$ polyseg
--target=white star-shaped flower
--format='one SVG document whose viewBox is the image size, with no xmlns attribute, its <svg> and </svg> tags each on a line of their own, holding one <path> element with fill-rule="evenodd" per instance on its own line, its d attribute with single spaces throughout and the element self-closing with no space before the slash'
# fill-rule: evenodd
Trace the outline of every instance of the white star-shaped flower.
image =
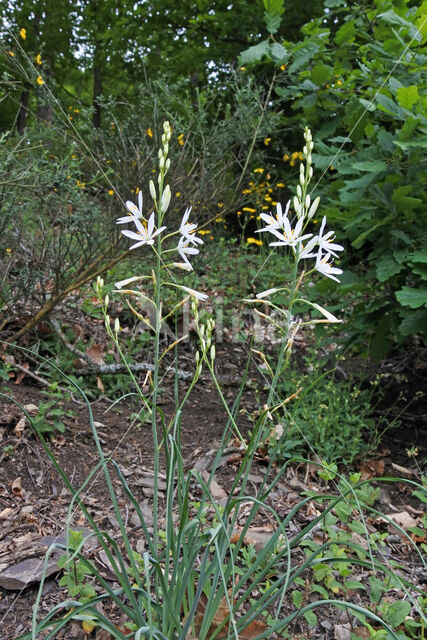
<svg viewBox="0 0 427 640">
<path fill-rule="evenodd" d="M 131 250 L 143 245 L 154 245 L 154 238 L 167 227 L 163 226 L 154 231 L 154 211 L 150 217 L 146 226 L 136 217 L 132 216 L 132 220 L 137 228 L 138 232 L 135 232 L 127 230 L 122 231 L 123 235 L 138 241 L 130 247 Z"/>
<path fill-rule="evenodd" d="M 195 235 L 194 232 L 198 225 L 196 223 L 192 223 L 188 222 L 189 216 L 191 212 L 191 207 L 188 207 L 185 212 L 182 219 L 179 231 L 182 237 L 180 240 L 183 238 L 188 242 L 195 244 L 203 244 L 203 240 Z"/>
<path fill-rule="evenodd" d="M 126 202 L 126 206 L 130 213 L 116 220 L 116 224 L 125 224 L 134 221 L 134 219 L 138 219 L 143 217 L 142 211 L 143 199 L 142 193 L 143 192 L 139 191 L 138 196 L 138 207 L 133 202 L 129 201 Z"/>
</svg>

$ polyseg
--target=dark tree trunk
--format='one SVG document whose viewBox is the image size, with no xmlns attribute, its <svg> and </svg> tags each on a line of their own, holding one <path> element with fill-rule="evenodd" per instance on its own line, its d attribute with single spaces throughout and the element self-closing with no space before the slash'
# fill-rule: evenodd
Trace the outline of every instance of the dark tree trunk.
<svg viewBox="0 0 427 640">
<path fill-rule="evenodd" d="M 93 64 L 93 105 L 94 109 L 93 118 L 93 124 L 95 128 L 99 128 L 101 125 L 101 106 L 98 101 L 98 99 L 102 94 L 102 69 L 100 56 L 99 52 L 98 43 L 95 48 Z"/>
<path fill-rule="evenodd" d="M 30 92 L 29 93 L 29 89 L 24 89 L 21 94 L 20 103 L 19 109 L 17 117 L 17 128 L 20 135 L 24 135 L 28 105 Z"/>
</svg>

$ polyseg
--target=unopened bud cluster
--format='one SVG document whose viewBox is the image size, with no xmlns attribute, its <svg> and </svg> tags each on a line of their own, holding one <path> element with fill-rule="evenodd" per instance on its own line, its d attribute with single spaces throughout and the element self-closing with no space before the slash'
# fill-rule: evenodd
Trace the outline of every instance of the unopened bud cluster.
<svg viewBox="0 0 427 640">
<path fill-rule="evenodd" d="M 157 191 L 153 180 L 149 180 L 149 188 L 150 194 L 154 202 L 159 206 L 162 216 L 165 214 L 169 206 L 171 199 L 171 192 L 170 187 L 168 184 L 163 187 L 163 181 L 170 167 L 170 159 L 167 158 L 169 150 L 169 142 L 171 138 L 171 128 L 168 122 L 164 122 L 163 126 L 162 143 L 162 148 L 160 148 L 158 152 L 159 164 L 158 182 L 161 195 L 161 201 L 157 203 Z"/>
<path fill-rule="evenodd" d="M 313 175 L 312 160 L 312 152 L 314 145 L 310 129 L 306 126 L 304 133 L 305 144 L 303 148 L 303 155 L 305 159 L 305 163 L 300 163 L 299 182 L 297 186 L 297 194 L 293 199 L 294 209 L 299 219 L 303 218 L 311 219 L 314 215 L 318 207 L 321 198 L 317 197 L 311 204 L 311 199 L 310 194 L 307 193 L 309 184 Z"/>
</svg>

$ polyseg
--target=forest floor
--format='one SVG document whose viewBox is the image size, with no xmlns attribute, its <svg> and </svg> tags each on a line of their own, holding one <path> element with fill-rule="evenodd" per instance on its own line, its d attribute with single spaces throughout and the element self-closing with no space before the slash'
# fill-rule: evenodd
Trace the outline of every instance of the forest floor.
<svg viewBox="0 0 427 640">
<path fill-rule="evenodd" d="M 0 640 L 11 640 L 29 630 L 46 548 L 55 540 L 64 542 L 64 534 L 70 500 L 70 494 L 47 457 L 40 442 L 33 433 L 20 407 L 2 397 L 0 403 Z M 104 452 L 118 463 L 149 522 L 153 487 L 153 445 L 150 426 L 135 422 L 134 409 L 126 399 L 112 407 L 112 402 L 103 394 L 91 404 L 95 422 Z M 426 454 L 425 406 L 419 401 L 402 420 L 400 428 L 389 432 L 382 439 L 380 448 L 366 460 L 357 460 L 353 469 L 361 472 L 363 479 L 390 475 L 420 482 L 420 465 Z M 186 469 L 207 468 L 219 445 L 227 417 L 213 384 L 207 375 L 203 374 L 183 412 L 181 443 Z M 87 408 L 81 399 L 74 397 L 57 405 L 63 410 L 64 433 L 55 433 L 51 441 L 52 450 L 75 487 L 82 483 L 97 463 L 98 457 L 89 424 Z M 318 616 L 318 624 L 312 627 L 302 618 L 289 627 L 290 637 L 296 639 L 349 640 L 351 630 L 368 639 L 367 629 L 346 613 L 329 607 Z M 288 466 L 270 500 L 281 518 L 299 501 L 304 491 L 323 491 L 327 488 L 318 475 L 314 465 L 301 463 Z M 407 483 L 388 484 L 379 482 L 380 492 L 376 507 L 396 520 L 406 530 L 422 526 L 423 505 L 413 497 Z M 414 550 L 402 536 L 379 518 L 370 518 L 370 532 L 390 533 L 383 554 L 399 563 L 411 583 L 420 587 L 425 578 Z M 244 344 L 224 342 L 217 350 L 217 369 L 228 403 L 232 403 L 238 391 L 249 348 Z M 84 502 L 101 528 L 119 540 L 118 526 L 102 474 L 98 472 L 85 491 Z M 15 399 L 32 415 L 46 399 L 42 386 L 28 376 L 17 376 L 2 387 L 4 393 Z M 238 427 L 246 437 L 252 425 L 247 416 L 258 410 L 263 400 L 262 382 L 257 366 L 250 367 L 249 384 L 242 396 Z M 241 459 L 238 442 L 232 442 L 215 475 L 215 490 L 220 501 L 231 485 Z M 38 618 L 66 597 L 66 589 L 58 585 L 61 574 L 55 556 L 45 583 Z M 123 489 L 117 480 L 115 487 L 125 521 L 136 549 L 141 549 L 143 544 L 136 514 L 125 500 Z M 158 404 L 168 418 L 174 413 L 174 382 L 172 374 L 166 374 Z M 75 639 L 93 638 L 105 640 L 111 636 L 97 628 L 88 636 L 79 623 L 74 623 L 56 637 Z M 96 542 L 89 543 L 88 553 L 98 564 L 107 580 L 115 581 Z M 260 451 L 251 474 L 251 483 L 255 490 L 265 474 L 266 464 L 265 452 Z M 294 533 L 319 512 L 308 507 L 300 511 L 292 526 Z M 87 522 L 78 508 L 72 515 L 73 527 L 85 529 Z M 268 511 L 258 537 L 269 535 L 274 525 Z M 185 350 L 181 353 L 179 366 L 188 370 L 193 358 Z M 365 596 L 356 590 L 344 595 L 358 604 L 363 604 Z M 407 457 L 408 442 L 418 445 L 417 457 Z M 426 542 L 425 537 L 409 533 L 417 547 Z M 183 394 L 189 382 L 179 381 L 179 394 Z M 319 594 L 311 592 L 307 598 L 320 598 Z M 165 494 L 161 475 L 160 496 Z M 197 487 L 191 499 L 197 500 Z M 397 386 L 389 392 L 394 396 Z"/>
</svg>

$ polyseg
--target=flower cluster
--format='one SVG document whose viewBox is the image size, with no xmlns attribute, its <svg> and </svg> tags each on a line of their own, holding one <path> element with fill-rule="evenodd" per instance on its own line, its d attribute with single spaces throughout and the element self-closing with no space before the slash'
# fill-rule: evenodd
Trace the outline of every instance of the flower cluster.
<svg viewBox="0 0 427 640">
<path fill-rule="evenodd" d="M 333 257 L 338 257 L 336 252 L 343 251 L 344 247 L 334 242 L 335 236 L 333 230 L 325 233 L 326 217 L 322 220 L 319 234 L 314 236 L 310 233 L 304 233 L 308 223 L 314 216 L 319 206 L 320 198 L 318 197 L 312 202 L 307 189 L 313 175 L 311 151 L 314 149 L 310 130 L 306 127 L 304 135 L 306 143 L 303 150 L 303 156 L 306 162 L 300 164 L 299 184 L 297 186 L 297 193 L 294 197 L 292 202 L 296 217 L 296 222 L 293 228 L 289 216 L 291 201 L 287 203 L 284 213 L 280 202 L 276 207 L 276 215 L 262 213 L 260 218 L 268 224 L 257 232 L 269 232 L 279 240 L 270 244 L 270 246 L 287 246 L 291 247 L 297 260 L 312 258 L 316 260 L 314 269 L 333 280 L 339 281 L 336 276 L 342 273 L 341 269 L 333 266 Z"/>
<path fill-rule="evenodd" d="M 136 227 L 136 231 L 125 229 L 121 233 L 135 242 L 130 248 L 131 250 L 146 245 L 152 245 L 159 257 L 176 250 L 183 262 L 175 262 L 169 265 L 189 271 L 193 270 L 189 258 L 199 253 L 198 245 L 203 244 L 203 240 L 195 234 L 198 225 L 189 221 L 191 207 L 187 208 L 183 215 L 179 229 L 161 237 L 162 232 L 167 228 L 163 223 L 164 216 L 168 209 L 171 199 L 171 190 L 169 184 L 163 183 L 170 166 L 170 161 L 168 157 L 169 147 L 172 131 L 169 123 L 165 122 L 163 126 L 162 145 L 158 153 L 159 161 L 158 188 L 151 179 L 149 182 L 149 190 L 155 209 L 147 219 L 143 212 L 143 196 L 141 190 L 138 190 L 138 205 L 130 201 L 126 201 L 127 214 L 117 219 L 116 224 L 126 224 L 131 223 Z M 179 234 L 179 238 L 176 246 L 171 249 L 163 249 L 163 241 Z M 183 290 L 203 300 L 207 296 L 181 286 Z M 156 247 L 154 242 L 157 237 Z"/>
</svg>

